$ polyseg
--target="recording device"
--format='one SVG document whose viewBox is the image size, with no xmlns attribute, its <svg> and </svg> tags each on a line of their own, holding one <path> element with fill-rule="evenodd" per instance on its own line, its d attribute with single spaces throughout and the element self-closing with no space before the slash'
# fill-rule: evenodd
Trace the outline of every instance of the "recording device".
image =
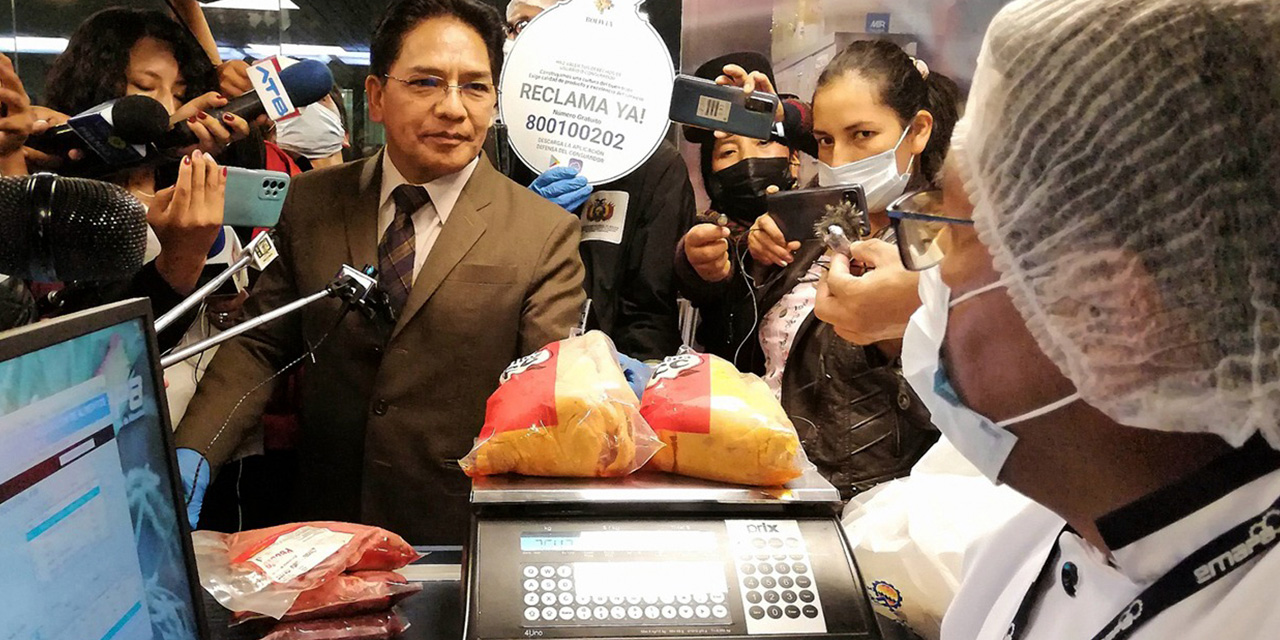
<svg viewBox="0 0 1280 640">
<path fill-rule="evenodd" d="M 325 64 L 315 60 L 302 60 L 281 70 L 279 75 L 283 90 L 295 107 L 302 107 L 319 101 L 329 94 L 333 86 L 333 75 Z M 221 119 L 223 114 L 230 113 L 250 121 L 268 112 L 257 91 L 251 91 L 231 99 L 223 108 L 207 112 L 210 117 Z M 161 149 L 179 149 L 198 143 L 198 139 L 184 121 L 176 124 L 156 145 Z"/>
<path fill-rule="evenodd" d="M 224 224 L 232 226 L 249 227 L 273 227 L 278 222 L 290 182 L 290 177 L 282 172 L 263 170 L 253 170 L 236 167 L 227 167 L 224 212 Z"/>
<path fill-rule="evenodd" d="M 846 239 L 852 241 L 868 236 L 870 232 L 865 195 L 860 185 L 845 185 L 841 186 L 784 191 L 767 196 L 769 214 L 778 225 L 787 242 L 824 239 L 825 225 L 820 228 L 819 221 L 825 217 L 839 224 Z"/>
<path fill-rule="evenodd" d="M 26 146 L 47 154 L 66 157 L 74 150 L 95 154 L 107 164 L 126 164 L 141 160 L 146 154 L 145 146 L 159 139 L 169 129 L 169 114 L 162 104 L 148 96 L 134 95 L 105 102 L 70 119 L 67 123 L 53 127 L 45 132 L 28 138 Z"/>
<path fill-rule="evenodd" d="M 30 176 L 0 178 L 0 273 L 43 282 L 112 280 L 130 277 L 142 268 L 147 238 L 146 208 L 137 199 L 118 186 L 88 179 L 63 177 L 42 173 Z"/>
<path fill-rule="evenodd" d="M 720 85 L 706 79 L 680 74 L 675 78 L 669 117 L 672 121 L 701 128 L 725 132 L 765 141 L 773 136 L 775 112 L 781 100 L 775 95 L 755 92 L 748 96 L 742 88 L 732 86 Z"/>
</svg>

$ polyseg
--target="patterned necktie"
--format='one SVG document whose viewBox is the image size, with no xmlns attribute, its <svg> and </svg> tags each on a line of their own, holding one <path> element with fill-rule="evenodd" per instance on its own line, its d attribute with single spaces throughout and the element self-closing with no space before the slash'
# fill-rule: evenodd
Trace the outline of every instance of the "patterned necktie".
<svg viewBox="0 0 1280 640">
<path fill-rule="evenodd" d="M 430 202 L 430 196 L 424 187 L 405 184 L 395 188 L 392 195 L 395 205 L 395 214 L 392 222 L 384 234 L 378 248 L 379 268 L 379 284 L 387 294 L 392 307 L 398 316 L 407 302 L 414 278 L 415 250 L 415 230 L 411 215 Z"/>
</svg>

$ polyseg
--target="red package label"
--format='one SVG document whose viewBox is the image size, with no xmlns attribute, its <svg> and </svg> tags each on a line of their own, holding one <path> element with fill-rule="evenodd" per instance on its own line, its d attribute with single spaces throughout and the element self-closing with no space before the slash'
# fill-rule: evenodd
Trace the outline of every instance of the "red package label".
<svg viewBox="0 0 1280 640">
<path fill-rule="evenodd" d="M 502 374 L 499 388 L 487 401 L 486 421 L 479 435 L 479 440 L 486 440 L 496 433 L 526 429 L 538 425 L 550 427 L 558 424 L 556 405 L 556 369 L 561 343 L 557 341 L 534 353 L 514 361 Z"/>
<path fill-rule="evenodd" d="M 642 400 L 641 414 L 656 431 L 670 431 L 705 434 L 711 431 L 711 359 L 704 354 L 687 353 L 667 358 L 656 367 Z"/>
</svg>

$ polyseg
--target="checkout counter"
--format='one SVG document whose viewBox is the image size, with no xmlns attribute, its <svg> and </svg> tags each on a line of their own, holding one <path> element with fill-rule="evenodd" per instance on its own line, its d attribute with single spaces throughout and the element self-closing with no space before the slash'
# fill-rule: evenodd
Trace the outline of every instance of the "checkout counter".
<svg viewBox="0 0 1280 640">
<path fill-rule="evenodd" d="M 492 640 L 574 638 L 826 638 L 856 640 L 901 637 L 901 629 L 879 629 L 838 518 L 841 504 L 837 490 L 813 470 L 784 487 L 768 488 L 734 486 L 662 474 L 641 473 L 621 479 L 581 480 L 503 476 L 476 479 L 472 492 L 473 520 L 467 554 L 456 548 L 424 548 L 425 558 L 405 571 L 410 579 L 423 582 L 424 590 L 399 605 L 412 626 L 402 637 L 406 640 Z M 214 637 L 220 640 L 253 640 L 251 629 L 226 629 L 227 613 L 207 598 Z"/>
</svg>

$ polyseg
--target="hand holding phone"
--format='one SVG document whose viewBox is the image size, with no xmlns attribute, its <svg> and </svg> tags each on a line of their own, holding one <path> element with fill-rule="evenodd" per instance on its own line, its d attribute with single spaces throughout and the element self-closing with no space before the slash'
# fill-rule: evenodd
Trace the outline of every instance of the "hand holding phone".
<svg viewBox="0 0 1280 640">
<path fill-rule="evenodd" d="M 870 232 L 865 196 L 860 185 L 842 186 L 785 191 L 767 195 L 769 215 L 774 219 L 787 242 L 803 241 L 817 238 L 825 241 L 828 234 L 822 232 L 832 224 L 838 224 L 847 240 L 852 241 L 868 236 Z"/>
</svg>

